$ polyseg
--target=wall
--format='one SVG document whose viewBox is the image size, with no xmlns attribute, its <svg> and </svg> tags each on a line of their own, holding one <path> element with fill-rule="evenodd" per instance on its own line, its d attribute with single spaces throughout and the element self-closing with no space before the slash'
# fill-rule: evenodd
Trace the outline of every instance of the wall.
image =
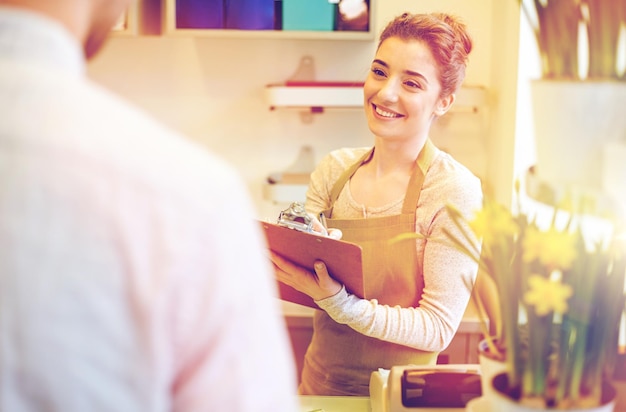
<svg viewBox="0 0 626 412">
<path fill-rule="evenodd" d="M 113 37 L 102 52 L 88 66 L 89 75 L 98 82 L 133 101 L 155 115 L 167 124 L 223 156 L 238 168 L 247 182 L 261 218 L 274 218 L 281 207 L 263 199 L 262 187 L 268 174 L 282 170 L 290 165 L 303 145 L 310 145 L 314 148 L 316 161 L 324 154 L 337 147 L 371 145 L 372 141 L 361 110 L 328 112 L 314 116 L 312 123 L 302 123 L 297 112 L 280 110 L 270 111 L 263 99 L 263 89 L 266 84 L 283 82 L 293 74 L 302 56 L 314 56 L 317 80 L 364 80 L 375 49 L 376 41 L 263 39 L 253 38 L 183 38 L 144 33 L 133 37 Z M 488 166 L 487 183 L 498 199 L 508 203 L 511 189 L 514 127 L 515 73 L 499 73 L 501 67 L 508 71 L 517 61 L 517 43 L 503 44 L 516 39 L 517 25 L 510 22 L 510 16 L 516 14 L 517 2 L 494 0 L 423 0 L 418 2 L 405 0 L 379 0 L 374 8 L 375 32 L 379 32 L 387 21 L 404 11 L 447 11 L 461 16 L 471 29 L 475 44 L 466 78 L 466 84 L 487 86 L 492 97 L 493 108 L 485 138 Z M 159 6 L 155 0 L 146 0 L 144 14 L 152 15 Z M 462 130 L 463 123 L 454 127 Z"/>
</svg>

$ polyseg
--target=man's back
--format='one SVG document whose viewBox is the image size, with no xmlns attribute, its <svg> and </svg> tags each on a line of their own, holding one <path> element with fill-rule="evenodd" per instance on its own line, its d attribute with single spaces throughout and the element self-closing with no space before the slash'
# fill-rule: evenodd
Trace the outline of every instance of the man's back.
<svg viewBox="0 0 626 412">
<path fill-rule="evenodd" d="M 54 22 L 0 7 L 0 111 L 5 119 L 0 124 L 0 410 L 106 411 L 227 410 L 292 410 L 295 406 L 295 378 L 285 331 L 281 320 L 259 234 L 252 222 L 252 211 L 241 181 L 229 166 L 168 131 L 84 78 L 84 64 L 78 47 Z"/>
</svg>

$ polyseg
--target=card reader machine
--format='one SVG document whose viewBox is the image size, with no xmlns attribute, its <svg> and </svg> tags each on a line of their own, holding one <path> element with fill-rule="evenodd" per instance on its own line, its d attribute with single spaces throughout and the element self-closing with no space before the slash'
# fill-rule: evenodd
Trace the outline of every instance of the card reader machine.
<svg viewBox="0 0 626 412">
<path fill-rule="evenodd" d="M 388 370 L 380 370 L 372 373 L 370 380 L 370 399 L 373 412 L 417 412 L 421 408 L 435 408 L 440 412 L 455 412 L 464 411 L 467 404 L 470 400 L 481 396 L 480 375 L 478 365 L 431 365 L 427 366 L 407 365 L 405 366 L 395 366 Z"/>
</svg>

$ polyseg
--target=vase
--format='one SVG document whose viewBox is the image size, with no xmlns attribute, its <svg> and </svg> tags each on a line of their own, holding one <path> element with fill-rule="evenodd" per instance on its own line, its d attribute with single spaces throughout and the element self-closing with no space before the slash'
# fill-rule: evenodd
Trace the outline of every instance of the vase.
<svg viewBox="0 0 626 412">
<path fill-rule="evenodd" d="M 488 398 L 492 389 L 491 382 L 493 378 L 498 374 L 506 371 L 506 364 L 504 360 L 497 358 L 489 351 L 489 347 L 485 338 L 478 343 L 478 356 L 481 375 L 481 384 L 482 396 Z"/>
<path fill-rule="evenodd" d="M 603 385 L 600 405 L 595 407 L 563 409 L 534 406 L 522 404 L 508 395 L 509 388 L 508 385 L 508 375 L 504 372 L 496 375 L 492 380 L 492 390 L 489 402 L 491 412 L 531 412 L 552 411 L 581 412 L 614 412 L 616 400 L 616 390 L 611 384 L 607 382 Z"/>
<path fill-rule="evenodd" d="M 603 172 L 602 168 L 604 147 L 611 142 L 626 141 L 626 117 L 623 112 L 626 101 L 626 82 L 608 81 L 575 81 L 533 80 L 531 84 L 532 108 L 537 160 L 536 165 L 537 177 L 555 188 L 561 189 L 576 190 L 582 193 L 602 190 Z"/>
</svg>

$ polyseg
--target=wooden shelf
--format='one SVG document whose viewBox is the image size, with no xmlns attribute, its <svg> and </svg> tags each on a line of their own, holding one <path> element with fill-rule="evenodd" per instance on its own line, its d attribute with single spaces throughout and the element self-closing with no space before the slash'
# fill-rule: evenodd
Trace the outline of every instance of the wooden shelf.
<svg viewBox="0 0 626 412">
<path fill-rule="evenodd" d="M 373 34 L 368 32 L 346 32 L 302 31 L 257 30 L 242 30 L 220 29 L 179 29 L 181 28 L 171 29 L 166 26 L 165 33 L 170 36 L 185 37 L 229 38 L 262 39 L 283 39 L 324 40 L 361 40 L 366 41 L 373 40 Z"/>
<path fill-rule="evenodd" d="M 266 100 L 271 109 L 282 108 L 292 108 L 316 111 L 327 108 L 356 108 L 361 109 L 363 105 L 363 84 L 358 82 L 308 82 L 296 83 L 290 82 L 286 84 L 273 84 L 266 86 L 265 91 Z M 487 90 L 483 87 L 477 86 L 464 86 L 457 94 L 456 100 L 450 111 L 455 112 L 464 112 L 477 113 L 489 106 Z"/>
</svg>

